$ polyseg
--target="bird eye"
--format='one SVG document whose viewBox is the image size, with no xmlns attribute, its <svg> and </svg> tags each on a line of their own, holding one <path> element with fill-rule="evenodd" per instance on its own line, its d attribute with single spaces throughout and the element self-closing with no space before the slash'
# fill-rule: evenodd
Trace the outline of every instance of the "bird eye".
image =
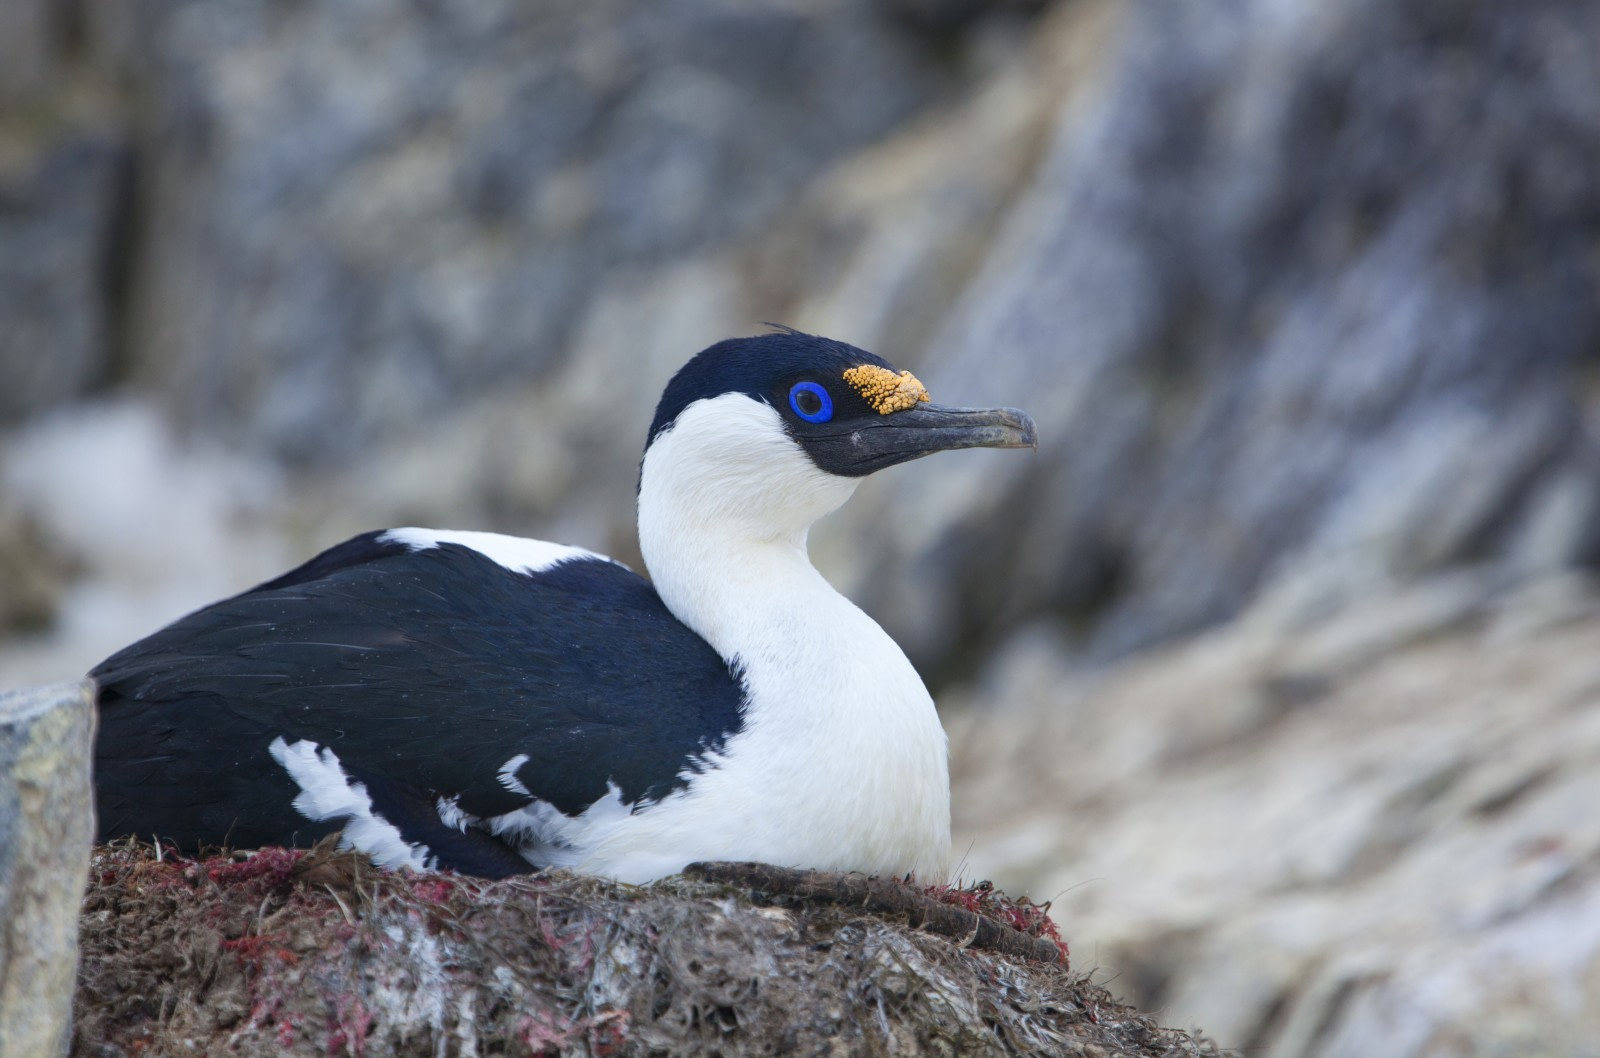
<svg viewBox="0 0 1600 1058">
<path fill-rule="evenodd" d="M 821 423 L 829 421 L 833 415 L 833 404 L 828 391 L 816 382 L 802 381 L 794 385 L 789 392 L 789 403 L 794 412 L 803 420 L 813 423 Z"/>
</svg>

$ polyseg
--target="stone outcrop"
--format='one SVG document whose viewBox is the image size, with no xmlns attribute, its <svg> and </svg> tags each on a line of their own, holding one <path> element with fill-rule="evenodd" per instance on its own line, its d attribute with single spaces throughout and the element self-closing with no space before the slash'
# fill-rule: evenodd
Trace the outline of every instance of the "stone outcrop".
<svg viewBox="0 0 1600 1058">
<path fill-rule="evenodd" d="M 1101 29 L 1092 84 L 1070 93 L 1055 115 L 1047 150 L 916 367 L 937 400 L 1024 402 L 1041 423 L 1039 460 L 999 466 L 975 459 L 906 471 L 847 514 L 847 534 L 876 540 L 861 594 L 924 663 L 950 665 L 1033 614 L 1073 621 L 1090 658 L 1112 657 L 1235 614 L 1260 591 L 1294 589 L 1304 608 L 1333 608 L 1378 586 L 1475 560 L 1520 570 L 1593 561 L 1600 552 L 1600 456 L 1590 382 L 1600 338 L 1599 185 L 1587 160 L 1600 156 L 1600 69 L 1583 57 L 1600 36 L 1600 8 L 1581 2 L 1448 4 L 1424 0 L 1192 5 L 1155 0 L 1119 5 Z"/>
<path fill-rule="evenodd" d="M 0 378 L 0 424 L 84 395 L 106 379 L 112 358 L 115 292 L 109 257 L 122 210 L 127 166 L 126 146 L 115 130 L 103 128 L 71 112 L 57 113 L 41 105 L 28 117 L 48 124 L 66 123 L 65 129 L 49 139 L 37 140 L 0 121 L 0 314 Z"/>
<path fill-rule="evenodd" d="M 65 1052 L 69 1037 L 77 954 L 77 919 L 95 831 L 90 775 L 93 716 L 91 686 L 83 682 L 0 694 L 0 1027 L 0 1058 L 45 1058 Z"/>
<path fill-rule="evenodd" d="M 141 238 L 133 250 L 127 372 L 169 394 L 190 421 L 305 464 L 327 464 L 509 383 L 546 375 L 569 355 L 573 326 L 598 293 L 687 254 L 759 233 L 825 164 L 896 127 L 955 83 L 927 45 L 871 5 L 694 2 L 667 11 L 620 2 L 485 3 L 468 0 L 412 8 L 192 3 L 96 6 L 88 18 L 102 57 L 136 86 Z"/>
<path fill-rule="evenodd" d="M 1328 1058 L 1587 1053 L 1600 1030 L 1600 671 L 1600 586 L 1588 577 L 1552 577 L 1510 590 L 1478 570 L 1428 582 L 1286 633 L 1267 615 L 1251 614 L 1184 644 L 1146 654 L 1089 681 L 1072 671 L 1042 633 L 998 666 L 978 708 L 963 712 L 955 728 L 954 801 L 968 861 L 1005 888 L 1049 900 L 1077 955 L 1116 976 L 1119 990 L 1177 1023 L 1199 1016 L 1221 1044 L 1248 1052 Z"/>
<path fill-rule="evenodd" d="M 1185 7 L 1078 1 L 1040 18 L 1028 42 L 995 45 L 1004 62 L 941 65 L 905 19 L 868 7 L 688 7 L 672 20 L 635 12 L 443 5 L 413 19 L 391 12 L 156 4 L 139 20 L 117 5 L 90 6 L 75 38 L 84 58 L 142 87 L 126 123 L 138 172 L 120 284 L 119 354 L 97 370 L 160 391 L 186 418 L 263 452 L 336 469 L 326 489 L 347 522 L 313 502 L 303 522 L 326 531 L 420 515 L 631 548 L 631 489 L 642 426 L 663 379 L 690 349 L 771 318 L 849 337 L 917 369 L 939 399 L 1026 403 L 1044 428 L 1041 456 L 1000 468 L 975 455 L 899 470 L 818 538 L 818 553 L 938 681 L 962 673 L 1033 616 L 1071 621 L 1074 649 L 1100 661 L 1231 616 L 1263 590 L 1325 611 L 1366 590 L 1485 558 L 1521 572 L 1590 561 L 1600 552 L 1594 480 L 1600 468 L 1584 387 L 1600 325 L 1593 307 L 1596 192 L 1583 161 L 1600 150 L 1594 72 L 1571 42 L 1600 38 L 1594 7 L 1570 0 L 1460 7 L 1422 0 Z"/>
</svg>

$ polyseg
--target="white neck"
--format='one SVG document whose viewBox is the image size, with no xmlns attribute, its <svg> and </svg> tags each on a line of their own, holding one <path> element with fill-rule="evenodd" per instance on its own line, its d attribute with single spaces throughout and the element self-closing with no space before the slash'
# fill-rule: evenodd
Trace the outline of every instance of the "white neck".
<svg viewBox="0 0 1600 1058">
<path fill-rule="evenodd" d="M 732 394 L 692 404 L 681 413 L 673 427 L 653 442 L 642 465 L 638 508 L 641 552 L 659 594 L 675 614 L 727 658 L 744 654 L 752 627 L 804 619 L 811 608 L 848 605 L 813 568 L 806 553 L 806 537 L 812 522 L 841 506 L 855 490 L 856 480 L 823 473 L 787 436 L 775 411 L 742 396 Z"/>
<path fill-rule="evenodd" d="M 737 788 L 723 794 L 748 793 L 747 803 L 766 806 L 767 818 L 730 826 L 731 848 L 713 847 L 708 855 L 901 874 L 913 870 L 929 880 L 941 880 L 948 854 L 949 803 L 945 737 L 927 690 L 901 650 L 875 622 L 830 586 L 810 563 L 804 544 L 810 524 L 848 499 L 857 482 L 823 472 L 788 438 L 772 409 L 743 397 L 727 396 L 691 405 L 650 448 L 640 473 L 640 546 L 658 593 L 675 615 L 742 671 L 751 697 L 744 727 L 716 770 L 699 779 Z M 795 818 L 771 820 L 774 804 Z"/>
</svg>

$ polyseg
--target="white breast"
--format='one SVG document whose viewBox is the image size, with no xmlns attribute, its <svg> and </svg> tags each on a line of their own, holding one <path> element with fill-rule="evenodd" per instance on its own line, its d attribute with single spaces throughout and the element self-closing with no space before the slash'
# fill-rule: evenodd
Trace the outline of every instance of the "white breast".
<svg viewBox="0 0 1600 1058">
<path fill-rule="evenodd" d="M 875 622 L 827 584 L 806 558 L 805 535 L 811 523 L 849 498 L 856 481 L 823 473 L 787 437 L 774 410 L 742 396 L 730 395 L 692 404 L 650 448 L 641 471 L 640 544 L 659 594 L 676 615 L 743 671 L 751 700 L 744 727 L 686 788 L 629 815 L 602 811 L 574 837 L 581 869 L 641 882 L 704 859 L 757 860 L 781 865 L 916 875 L 943 882 L 949 855 L 949 796 L 946 739 L 927 689 L 901 650 Z"/>
<path fill-rule="evenodd" d="M 946 738 L 928 694 L 904 655 L 866 615 L 835 595 L 844 606 L 834 608 L 825 640 L 797 627 L 774 654 L 744 658 L 752 705 L 746 726 L 687 787 L 655 805 L 627 816 L 607 815 L 580 837 L 578 868 L 639 882 L 675 871 L 695 860 L 753 860 L 789 866 L 850 870 L 889 875 L 912 873 L 927 881 L 944 881 L 949 852 L 949 805 Z"/>
</svg>

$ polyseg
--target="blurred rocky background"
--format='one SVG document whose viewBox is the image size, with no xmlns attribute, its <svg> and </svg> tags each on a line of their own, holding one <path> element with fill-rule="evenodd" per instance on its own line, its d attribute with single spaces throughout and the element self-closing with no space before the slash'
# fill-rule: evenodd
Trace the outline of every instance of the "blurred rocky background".
<svg viewBox="0 0 1600 1058">
<path fill-rule="evenodd" d="M 1051 900 L 1079 965 L 1099 964 L 1129 998 L 1256 1055 L 1595 1055 L 1600 1032 L 1600 224 L 1600 7 L 1589 0 L 1055 0 L 375 2 L 7 0 L 0 31 L 0 687 L 66 678 L 188 608 L 252 584 L 353 531 L 395 523 L 491 528 L 600 547 L 633 562 L 632 486 L 649 411 L 673 368 L 708 342 L 778 321 L 853 341 L 917 371 L 939 401 L 1023 405 L 1042 428 L 1035 459 L 966 452 L 894 470 L 814 535 L 818 564 L 897 636 L 931 681 L 952 730 L 958 823 L 966 873 Z"/>
</svg>

